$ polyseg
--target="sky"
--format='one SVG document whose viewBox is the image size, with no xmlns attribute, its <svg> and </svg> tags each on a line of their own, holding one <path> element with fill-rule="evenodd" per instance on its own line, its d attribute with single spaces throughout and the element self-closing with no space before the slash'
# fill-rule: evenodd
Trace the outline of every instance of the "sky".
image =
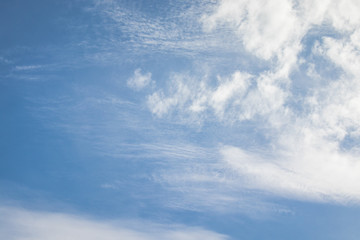
<svg viewBox="0 0 360 240">
<path fill-rule="evenodd" d="M 360 233 L 360 48 L 360 2 L 355 0 L 119 0 L 2 0 L 0 7 L 0 238 L 12 240 L 55 240 L 59 239 L 150 240 L 154 239 L 189 240 L 270 240 L 295 239 L 357 240 Z"/>
</svg>

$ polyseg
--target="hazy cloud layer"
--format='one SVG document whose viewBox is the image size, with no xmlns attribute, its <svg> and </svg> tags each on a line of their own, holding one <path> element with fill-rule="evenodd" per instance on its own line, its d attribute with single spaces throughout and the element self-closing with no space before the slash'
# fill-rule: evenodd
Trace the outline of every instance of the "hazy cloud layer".
<svg viewBox="0 0 360 240">
<path fill-rule="evenodd" d="M 57 213 L 38 211 L 30 211 L 19 208 L 7 207 L 0 207 L 0 235 L 4 238 L 11 240 L 29 239 L 44 240 L 70 239 L 89 240 L 93 239 L 116 240 L 120 239 L 133 240 L 171 239 L 178 240 L 192 240 L 199 239 L 220 240 L 229 239 L 224 235 L 220 234 L 200 228 L 169 224 L 170 225 L 152 223 L 147 221 L 135 220 L 122 221 L 118 220 L 107 221 L 103 220 L 97 220 L 80 216 L 63 213 Z"/>
</svg>

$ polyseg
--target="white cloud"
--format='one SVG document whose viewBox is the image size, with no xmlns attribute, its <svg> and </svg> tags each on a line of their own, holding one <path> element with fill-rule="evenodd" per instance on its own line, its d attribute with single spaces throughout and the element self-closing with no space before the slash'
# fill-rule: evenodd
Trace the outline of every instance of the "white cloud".
<svg viewBox="0 0 360 240">
<path fill-rule="evenodd" d="M 209 104 L 215 109 L 215 114 L 221 117 L 223 116 L 225 111 L 225 107 L 228 105 L 230 100 L 235 97 L 242 99 L 250 84 L 249 81 L 250 75 L 239 73 L 241 72 L 235 72 L 230 78 L 223 81 L 219 78 L 219 84 L 214 91 L 210 93 L 209 100 Z"/>
<path fill-rule="evenodd" d="M 360 19 L 360 17 L 358 13 L 360 10 L 360 5 L 359 1 L 355 0 L 342 0 L 338 1 L 332 1 L 329 5 L 328 13 L 328 17 L 332 22 L 333 26 L 338 30 L 342 32 L 346 31 L 350 31 L 350 32 L 359 27 Z"/>
<path fill-rule="evenodd" d="M 162 90 L 155 92 L 149 96 L 147 101 L 150 109 L 154 114 L 160 117 L 174 110 L 174 108 L 186 111 L 188 111 L 190 105 L 192 101 L 202 94 L 201 90 L 198 86 L 205 83 L 197 83 L 195 79 L 193 79 L 187 75 L 179 74 L 173 74 L 170 81 L 167 96 Z M 197 91 L 199 92 L 194 92 L 194 90 Z M 190 84 L 194 84 L 193 86 Z"/>
<path fill-rule="evenodd" d="M 21 66 L 15 66 L 15 70 L 18 71 L 29 71 L 39 69 L 43 67 L 42 65 L 25 65 Z"/>
<path fill-rule="evenodd" d="M 276 120 L 283 123 L 281 127 L 271 133 L 276 137 L 272 139 L 272 148 L 265 154 L 261 151 L 249 152 L 242 148 L 226 146 L 222 150 L 223 160 L 241 176 L 246 179 L 247 187 L 251 189 L 259 189 L 289 198 L 302 199 L 314 201 L 328 201 L 340 203 L 360 203 L 360 164 L 358 160 L 360 156 L 358 141 L 360 134 L 360 100 L 359 96 L 360 84 L 358 80 L 360 76 L 356 63 L 360 60 L 358 49 L 348 40 L 337 40 L 330 38 L 325 38 L 321 47 L 321 54 L 330 60 L 345 72 L 338 79 L 325 81 L 320 89 L 315 89 L 308 95 L 304 97 L 300 103 L 304 110 L 301 115 L 295 114 L 295 110 L 290 109 L 288 115 Z"/>
<path fill-rule="evenodd" d="M 243 197 L 245 189 L 257 189 L 286 197 L 319 201 L 334 201 L 344 203 L 351 201 L 360 202 L 359 169 L 360 104 L 360 70 L 359 0 L 322 1 L 260 0 L 223 0 L 214 5 L 197 3 L 185 12 L 175 10 L 174 19 L 150 17 L 138 12 L 131 12 L 122 8 L 115 2 L 105 6 L 102 13 L 114 21 L 114 25 L 108 26 L 108 31 L 119 31 L 131 40 L 119 42 L 109 37 L 105 45 L 112 49 L 125 49 L 116 44 L 128 44 L 126 49 L 137 53 L 139 49 L 149 52 L 174 53 L 192 57 L 204 52 L 213 54 L 215 61 L 204 58 L 196 58 L 200 64 L 209 64 L 213 75 L 206 74 L 174 73 L 164 87 L 157 83 L 158 88 L 147 97 L 147 104 L 153 115 L 192 124 L 205 121 L 218 121 L 223 124 L 231 123 L 234 129 L 244 127 L 245 120 L 257 127 L 264 129 L 263 138 L 270 143 L 266 146 L 253 146 L 253 151 L 246 150 L 242 142 L 234 142 L 232 147 L 223 147 L 220 151 L 223 161 L 203 161 L 193 152 L 171 144 L 167 146 L 143 145 L 138 146 L 147 154 L 147 149 L 153 149 L 159 155 L 150 155 L 165 159 L 187 159 L 192 161 L 176 163 L 170 161 L 164 171 L 153 176 L 156 181 L 187 196 L 173 201 L 174 205 L 197 209 L 201 204 L 209 207 L 218 206 L 224 207 L 239 202 Z M 320 82 L 315 86 L 300 94 L 292 87 L 295 81 L 293 75 L 302 65 L 307 71 L 306 77 Z M 151 83 L 151 73 L 142 73 L 138 68 L 128 82 L 128 86 L 136 90 L 140 90 Z M 124 154 L 118 146 L 119 135 L 110 137 L 101 135 L 105 140 L 101 147 L 106 154 Z M 125 111 L 119 110 L 109 118 L 112 132 L 119 124 L 112 119 L 125 119 Z M 234 64 L 233 54 L 251 56 L 256 59 Z M 216 71 L 227 65 L 236 65 L 238 70 L 232 69 L 217 75 Z M 201 128 L 205 135 L 217 134 Z M 340 78 L 333 73 L 340 68 Z M 106 184 L 102 187 L 114 187 Z"/>
<path fill-rule="evenodd" d="M 135 90 L 140 90 L 147 86 L 151 83 L 152 79 L 151 78 L 152 74 L 149 72 L 143 74 L 141 73 L 141 69 L 136 69 L 133 76 L 127 80 L 127 86 Z"/>
<path fill-rule="evenodd" d="M 172 224 L 158 224 L 147 221 L 141 221 L 137 220 L 129 221 L 113 221 L 97 220 L 69 214 L 34 211 L 25 210 L 20 208 L 0 207 L 0 234 L 4 239 L 13 240 L 27 239 L 28 240 L 52 240 L 69 239 L 90 240 L 94 239 L 115 240 L 121 239 L 132 240 L 175 239 L 173 240 L 194 240 L 201 239 L 218 240 L 229 239 L 223 235 L 197 227 L 190 227 Z"/>
<path fill-rule="evenodd" d="M 183 116 L 191 122 L 201 122 L 208 118 L 215 116 L 217 120 L 227 123 L 232 123 L 240 121 L 247 120 L 260 116 L 261 117 L 275 114 L 279 111 L 284 111 L 284 104 L 288 96 L 287 90 L 284 87 L 284 80 L 271 73 L 264 73 L 256 78 L 250 74 L 237 71 L 228 77 L 219 77 L 215 86 L 212 85 L 208 79 L 204 78 L 199 81 L 195 78 L 188 75 L 179 74 L 175 74 L 171 77 L 169 86 L 166 90 L 161 89 L 148 96 L 147 102 L 150 109 L 157 117 L 162 117 L 170 115 L 174 115 L 179 118 Z"/>
<path fill-rule="evenodd" d="M 204 28 L 207 32 L 216 32 L 223 28 L 228 28 L 238 36 L 246 50 L 252 54 L 260 58 L 273 61 L 273 72 L 279 74 L 283 77 L 287 77 L 296 65 L 298 55 L 304 47 L 302 41 L 309 31 L 314 28 L 326 28 L 329 22 L 333 29 L 341 34 L 350 34 L 360 27 L 360 20 L 357 13 L 360 9 L 359 2 L 355 0 L 329 1 L 303 1 L 297 2 L 289 0 L 277 0 L 273 1 L 257 0 L 253 1 L 247 0 L 235 1 L 237 0 L 222 0 L 212 13 L 203 15 L 201 20 Z"/>
<path fill-rule="evenodd" d="M 360 169 L 360 164 L 356 161 L 356 157 L 346 153 L 342 153 L 337 150 L 331 142 L 327 142 L 322 139 L 313 141 L 306 139 L 308 142 L 285 138 L 284 141 L 291 142 L 295 145 L 286 144 L 284 149 L 271 153 L 271 157 L 264 157 L 259 154 L 246 152 L 242 149 L 228 146 L 221 150 L 224 161 L 228 164 L 242 176 L 247 184 L 246 187 L 250 189 L 258 189 L 288 198 L 317 201 L 344 203 L 360 203 L 360 197 L 359 184 L 360 178 L 358 173 Z M 315 137 L 310 133 L 305 136 L 307 138 Z"/>
<path fill-rule="evenodd" d="M 326 87 L 316 90 L 301 103 L 306 110 L 300 115 L 291 111 L 286 115 L 279 114 L 275 122 L 282 123 L 280 128 L 270 128 L 268 133 L 272 135 L 271 146 L 266 152 L 258 151 L 250 152 L 238 147 L 225 147 L 220 151 L 223 155 L 223 160 L 241 176 L 246 179 L 246 187 L 252 189 L 259 189 L 289 198 L 302 199 L 316 201 L 328 201 L 342 203 L 360 203 L 360 164 L 358 160 L 360 156 L 358 141 L 360 134 L 360 114 L 359 110 L 360 105 L 358 77 L 354 79 L 350 77 L 342 76 L 341 78 L 329 83 Z"/>
<path fill-rule="evenodd" d="M 269 59 L 281 51 L 290 44 L 293 44 L 299 28 L 294 28 L 294 26 L 299 25 L 295 12 L 292 7 L 292 2 L 287 0 L 263 1 L 243 1 L 223 0 L 220 4 L 215 13 L 204 17 L 203 21 L 205 29 L 210 30 L 214 29 L 217 25 L 230 24 L 243 40 L 244 45 L 247 50 L 253 52 L 258 56 L 265 59 Z"/>
<path fill-rule="evenodd" d="M 234 123 L 233 127 L 240 126 L 244 120 L 256 122 L 261 116 L 263 127 L 267 129 L 264 134 L 270 143 L 262 150 L 250 152 L 241 147 L 224 146 L 220 151 L 226 166 L 237 172 L 240 185 L 246 189 L 257 189 L 290 198 L 343 203 L 352 202 L 360 203 L 360 164 L 358 160 L 360 156 L 358 140 L 360 133 L 360 80 L 360 49 L 359 32 L 360 22 L 358 1 L 304 1 L 296 2 L 288 0 L 266 1 L 245 1 L 223 0 L 215 7 L 213 12 L 203 15 L 201 20 L 205 31 L 219 33 L 225 28 L 231 29 L 238 37 L 247 51 L 259 58 L 271 63 L 269 69 L 250 74 L 246 70 L 236 71 L 227 78 L 221 78 L 216 84 L 212 84 L 208 77 L 181 76 L 171 80 L 171 87 L 160 89 L 148 98 L 149 109 L 159 117 L 173 114 L 174 119 L 186 116 L 194 117 L 200 121 L 206 121 L 212 113 L 218 121 Z M 300 65 L 304 65 L 311 82 L 317 80 L 316 88 L 308 87 L 308 91 L 299 94 L 292 86 L 294 79 L 293 72 L 299 71 Z M 207 176 L 200 175 L 198 180 L 211 179 L 211 170 Z M 312 46 L 314 51 L 307 52 Z M 300 59 L 300 54 L 306 57 Z M 262 148 L 255 145 L 255 149 Z"/>
<path fill-rule="evenodd" d="M 342 68 L 345 72 L 354 76 L 360 76 L 360 71 L 358 67 L 357 67 L 360 63 L 360 52 L 359 43 L 357 39 L 360 33 L 360 31 L 356 31 L 348 37 L 351 39 L 347 39 L 347 37 L 340 39 L 336 39 L 328 37 L 323 37 L 323 43 L 321 46 L 321 52 L 331 60 L 337 65 Z"/>
</svg>

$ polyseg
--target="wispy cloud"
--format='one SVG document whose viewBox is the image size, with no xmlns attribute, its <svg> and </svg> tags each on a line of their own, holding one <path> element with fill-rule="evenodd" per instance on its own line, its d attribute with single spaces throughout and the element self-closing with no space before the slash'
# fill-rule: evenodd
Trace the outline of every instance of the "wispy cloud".
<svg viewBox="0 0 360 240">
<path fill-rule="evenodd" d="M 141 73 L 141 69 L 136 69 L 133 76 L 127 80 L 127 86 L 135 90 L 140 90 L 142 89 L 151 83 L 152 79 L 151 78 L 152 74 L 149 72 L 143 74 Z"/>
<path fill-rule="evenodd" d="M 14 70 L 17 71 L 26 71 L 37 70 L 43 68 L 43 66 L 41 65 L 23 65 L 21 66 L 15 66 Z"/>
<path fill-rule="evenodd" d="M 183 209 L 198 212 L 214 212 L 218 214 L 239 213 L 255 218 L 266 218 L 273 215 L 290 214 L 291 210 L 286 207 L 271 202 L 265 194 L 262 194 L 258 191 L 253 191 L 248 185 L 242 176 L 237 173 L 231 166 L 219 161 L 220 157 L 215 152 L 210 158 L 184 159 L 179 159 L 175 162 L 169 161 L 164 162 L 162 168 L 155 170 L 152 174 L 152 180 L 167 190 L 166 199 L 161 200 L 162 204 L 168 207 L 176 209 Z"/>
<path fill-rule="evenodd" d="M 11 64 L 12 62 L 12 61 L 2 56 L 0 56 L 0 63 Z"/>
<path fill-rule="evenodd" d="M 188 140 L 183 128 L 171 123 L 164 122 L 158 127 L 156 119 L 152 119 L 143 115 L 148 111 L 144 107 L 144 114 L 137 110 L 141 107 L 137 104 L 124 101 L 116 97 L 104 96 L 92 97 L 88 96 L 77 100 L 69 98 L 58 99 L 51 102 L 47 100 L 36 102 L 36 115 L 49 127 L 58 129 L 75 141 L 79 141 L 88 147 L 88 151 L 112 162 L 112 172 L 98 187 L 121 194 L 123 190 L 133 192 L 134 201 L 141 199 L 146 199 L 162 209 L 187 210 L 199 212 L 213 212 L 220 213 L 239 212 L 252 217 L 264 217 L 274 214 L 288 213 L 289 211 L 286 207 L 267 202 L 265 195 L 245 188 L 240 182 L 241 178 L 235 171 L 222 162 L 218 146 L 204 146 L 200 143 L 194 143 Z M 124 174 L 116 173 L 115 169 L 121 170 L 125 164 L 128 172 Z M 127 139 L 140 135 L 141 139 L 132 143 Z M 96 114 L 100 109 L 103 113 L 101 118 Z M 139 164 L 147 167 L 141 168 L 135 167 Z"/>
<path fill-rule="evenodd" d="M 78 239 L 98 239 L 113 240 L 117 239 L 138 240 L 166 239 L 183 240 L 201 239 L 218 240 L 230 239 L 227 236 L 203 229 L 199 227 L 191 227 L 173 224 L 161 224 L 140 220 L 99 220 L 72 214 L 47 212 L 41 211 L 34 211 L 11 207 L 6 207 L 2 206 L 0 209 L 0 235 L 4 238 L 14 240 L 26 239 L 33 240 Z"/>
<path fill-rule="evenodd" d="M 104 23 L 101 27 L 106 30 L 107 34 L 101 40 L 101 46 L 106 46 L 106 48 L 120 49 L 120 46 L 126 45 L 131 54 L 157 53 L 164 54 L 172 54 L 190 57 L 197 56 L 201 54 L 207 53 L 207 57 L 211 57 L 211 55 L 224 54 L 224 51 L 231 53 L 240 49 L 235 46 L 239 44 L 239 40 L 235 38 L 229 39 L 230 35 L 225 40 L 210 32 L 206 34 L 199 23 L 201 15 L 211 11 L 214 3 L 210 1 L 184 1 L 180 2 L 170 1 L 168 7 L 156 10 L 160 11 L 159 16 L 150 15 L 138 10 L 125 8 L 127 7 L 120 2 L 114 1 L 94 1 L 94 6 L 88 8 L 89 12 L 97 15 L 104 19 Z M 119 41 L 115 38 L 113 38 L 118 35 L 124 35 L 127 37 Z M 222 53 L 218 52 L 221 48 Z"/>
</svg>

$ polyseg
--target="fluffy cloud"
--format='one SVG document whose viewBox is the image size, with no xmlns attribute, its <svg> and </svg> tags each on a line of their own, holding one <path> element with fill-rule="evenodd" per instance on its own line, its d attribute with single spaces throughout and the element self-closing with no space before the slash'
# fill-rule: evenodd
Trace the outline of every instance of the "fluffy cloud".
<svg viewBox="0 0 360 240">
<path fill-rule="evenodd" d="M 220 4 L 215 13 L 203 18 L 204 26 L 206 30 L 213 30 L 217 25 L 230 24 L 243 40 L 244 45 L 247 50 L 254 53 L 258 56 L 265 59 L 269 59 L 275 55 L 279 55 L 282 50 L 290 44 L 293 44 L 297 36 L 297 32 L 300 28 L 293 28 L 299 25 L 296 13 L 292 7 L 292 2 L 287 0 L 283 0 L 267 1 L 263 0 L 257 1 L 239 1 L 224 0 Z"/>
<path fill-rule="evenodd" d="M 173 75 L 170 81 L 170 87 L 166 91 L 158 90 L 148 97 L 148 105 L 150 109 L 156 116 L 161 117 L 172 113 L 178 116 L 186 115 L 190 118 L 201 119 L 205 117 L 213 115 L 219 120 L 225 122 L 231 122 L 251 119 L 255 116 L 263 116 L 280 110 L 287 96 L 285 90 L 280 86 L 281 80 L 272 77 L 273 74 L 264 74 L 255 79 L 253 75 L 237 71 L 230 76 L 224 78 L 218 77 L 216 85 L 212 86 L 207 78 L 199 81 L 192 77 L 187 75 L 179 74 Z"/>
<path fill-rule="evenodd" d="M 141 69 L 136 69 L 133 76 L 127 80 L 127 86 L 135 90 L 140 90 L 142 89 L 151 83 L 152 79 L 151 78 L 152 74 L 149 72 L 143 74 L 141 73 Z"/>
</svg>

